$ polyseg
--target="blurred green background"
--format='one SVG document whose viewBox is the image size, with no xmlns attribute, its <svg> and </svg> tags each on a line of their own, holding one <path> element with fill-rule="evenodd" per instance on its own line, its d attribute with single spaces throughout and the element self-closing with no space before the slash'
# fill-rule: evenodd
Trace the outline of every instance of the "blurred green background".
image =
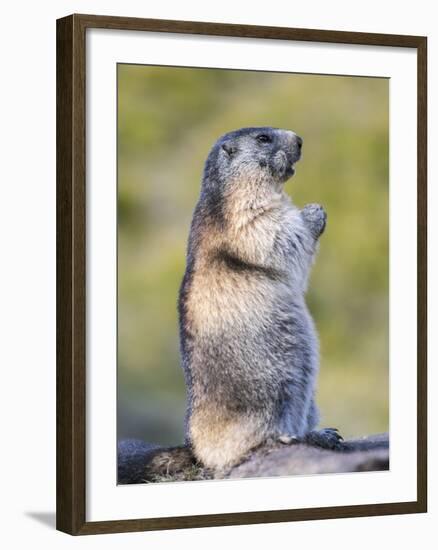
<svg viewBox="0 0 438 550">
<path fill-rule="evenodd" d="M 309 285 L 308 303 L 320 334 L 321 366 L 317 398 L 322 412 L 321 425 L 338 427 L 344 437 L 388 431 L 388 83 L 386 79 L 185 68 L 118 65 L 118 438 L 135 437 L 162 444 L 182 443 L 186 391 L 178 351 L 177 293 L 185 266 L 185 251 L 192 211 L 197 200 L 204 162 L 212 145 L 221 134 L 240 127 L 267 125 L 295 130 L 304 139 L 303 156 L 294 178 L 285 185 L 297 206 L 316 201 L 324 205 L 328 213 L 328 224 Z"/>
</svg>

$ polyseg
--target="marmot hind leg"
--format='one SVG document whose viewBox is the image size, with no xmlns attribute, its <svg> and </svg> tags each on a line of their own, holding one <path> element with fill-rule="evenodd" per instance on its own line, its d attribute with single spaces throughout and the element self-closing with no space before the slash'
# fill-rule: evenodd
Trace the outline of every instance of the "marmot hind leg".
<svg viewBox="0 0 438 550">
<path fill-rule="evenodd" d="M 307 416 L 307 432 L 313 431 L 317 426 L 319 423 L 320 417 L 319 410 L 315 402 L 315 401 L 314 397 L 313 397 L 310 404 Z"/>
<path fill-rule="evenodd" d="M 320 430 L 312 430 L 302 437 L 292 436 L 285 434 L 278 436 L 277 441 L 285 445 L 291 445 L 299 443 L 305 443 L 309 445 L 331 450 L 343 450 L 343 437 L 339 434 L 337 429 L 333 428 L 325 428 Z"/>
<path fill-rule="evenodd" d="M 319 430 L 315 429 L 319 422 L 319 412 L 314 399 L 312 399 L 308 414 L 307 430 L 307 434 L 304 436 L 303 441 L 311 445 L 312 445 L 327 449 L 341 449 L 342 445 L 343 437 L 341 436 L 336 428 L 324 428 Z"/>
<path fill-rule="evenodd" d="M 292 434 L 282 433 L 277 437 L 277 441 L 286 445 L 291 445 L 297 443 L 305 443 L 322 448 L 334 450 L 338 450 L 342 449 L 342 445 L 343 437 L 341 436 L 336 428 L 324 428 L 319 430 L 315 429 L 319 422 L 319 412 L 314 399 L 312 399 L 307 416 L 307 426 L 306 433 L 301 437 Z"/>
<path fill-rule="evenodd" d="M 308 444 L 326 449 L 335 450 L 342 450 L 343 446 L 342 442 L 344 438 L 341 436 L 336 428 L 325 428 L 318 430 L 313 430 L 308 433 L 304 436 L 303 441 Z"/>
</svg>

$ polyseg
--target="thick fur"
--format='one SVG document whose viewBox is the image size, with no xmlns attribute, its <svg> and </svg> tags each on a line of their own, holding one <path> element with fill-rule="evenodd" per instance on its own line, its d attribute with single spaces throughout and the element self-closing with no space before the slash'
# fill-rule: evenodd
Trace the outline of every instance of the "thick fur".
<svg viewBox="0 0 438 550">
<path fill-rule="evenodd" d="M 319 419 L 314 397 L 318 368 L 318 336 L 304 299 L 309 274 L 326 221 L 326 214 L 320 205 L 308 205 L 300 211 L 283 191 L 284 183 L 294 174 L 294 164 L 300 159 L 302 141 L 294 132 L 265 127 L 241 129 L 222 136 L 213 147 L 206 162 L 200 197 L 194 212 L 189 239 L 186 270 L 180 290 L 179 303 L 181 353 L 187 388 L 186 443 L 192 447 L 196 459 L 209 468 L 222 469 L 238 463 L 252 448 L 271 440 L 289 442 L 307 437 L 313 443 L 335 446 L 340 439 L 335 430 L 314 431 Z"/>
</svg>

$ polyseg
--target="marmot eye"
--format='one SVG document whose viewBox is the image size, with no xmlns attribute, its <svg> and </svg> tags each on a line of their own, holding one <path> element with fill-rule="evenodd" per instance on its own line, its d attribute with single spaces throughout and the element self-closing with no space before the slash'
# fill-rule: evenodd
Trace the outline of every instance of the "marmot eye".
<svg viewBox="0 0 438 550">
<path fill-rule="evenodd" d="M 258 135 L 256 139 L 261 143 L 270 143 L 272 140 L 273 139 L 269 136 L 265 134 L 260 134 L 262 135 Z"/>
</svg>

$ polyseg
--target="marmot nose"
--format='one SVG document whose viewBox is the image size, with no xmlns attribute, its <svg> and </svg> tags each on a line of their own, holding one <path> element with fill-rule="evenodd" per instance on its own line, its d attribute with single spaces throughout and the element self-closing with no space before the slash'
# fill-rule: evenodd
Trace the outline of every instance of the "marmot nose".
<svg viewBox="0 0 438 550">
<path fill-rule="evenodd" d="M 296 136 L 296 140 L 299 151 L 300 149 L 300 152 L 303 144 L 303 140 L 300 136 Z"/>
</svg>

